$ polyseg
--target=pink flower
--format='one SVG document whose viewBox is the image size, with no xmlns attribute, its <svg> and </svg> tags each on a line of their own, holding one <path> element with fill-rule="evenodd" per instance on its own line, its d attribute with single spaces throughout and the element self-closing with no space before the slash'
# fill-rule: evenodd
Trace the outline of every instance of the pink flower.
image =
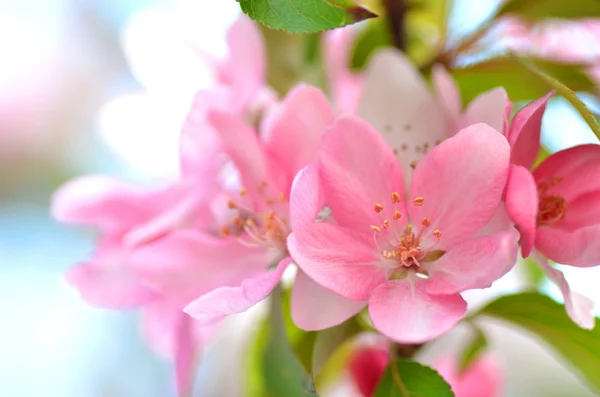
<svg viewBox="0 0 600 397">
<path fill-rule="evenodd" d="M 208 236 L 199 230 L 179 230 L 158 241 L 137 250 L 135 260 L 137 271 L 156 288 L 168 295 L 183 290 L 193 291 L 196 285 L 206 279 L 208 274 L 225 274 L 209 290 L 192 296 L 185 310 L 202 324 L 217 321 L 227 315 L 244 311 L 268 296 L 278 282 L 289 263 L 286 239 L 294 222 L 290 215 L 289 202 L 292 183 L 299 170 L 316 160 L 316 155 L 323 131 L 334 120 L 333 112 L 323 94 L 315 87 L 301 86 L 291 91 L 263 122 L 259 136 L 254 129 L 244 123 L 237 114 L 214 111 L 208 117 L 218 134 L 224 151 L 234 165 L 237 179 L 233 188 L 226 188 L 214 203 L 221 237 Z M 314 286 L 299 274 L 296 300 L 311 300 Z M 269 270 L 270 265 L 278 264 L 274 269 Z"/>
<path fill-rule="evenodd" d="M 486 355 L 478 358 L 473 362 L 462 372 L 458 374 L 457 367 L 457 360 L 453 357 L 446 357 L 436 363 L 435 367 L 441 376 L 451 385 L 456 397 L 499 397 L 502 381 L 500 368 L 496 361 L 489 355 Z"/>
<path fill-rule="evenodd" d="M 514 118 L 507 135 L 508 140 L 512 148 L 511 167 L 506 190 L 506 208 L 509 215 L 517 225 L 521 234 L 521 248 L 523 256 L 527 257 L 533 250 L 537 251 L 534 256 L 551 280 L 557 283 L 565 299 L 567 311 L 573 320 L 584 328 L 592 328 L 595 322 L 591 312 L 593 305 L 590 300 L 571 291 L 561 272 L 548 265 L 544 257 L 559 263 L 579 267 L 600 265 L 600 250 L 594 242 L 600 237 L 600 220 L 599 213 L 600 184 L 595 176 L 600 169 L 600 145 L 582 145 L 555 153 L 530 172 L 540 148 L 540 127 L 545 105 L 552 93 L 524 107 Z"/>
<path fill-rule="evenodd" d="M 351 376 L 353 380 L 363 397 L 373 397 L 378 384 L 383 376 L 389 361 L 389 349 L 385 346 L 361 347 L 352 354 L 349 360 L 349 368 Z"/>
<path fill-rule="evenodd" d="M 404 199 L 405 186 L 402 170 L 394 153 L 372 127 L 358 118 L 347 116 L 339 119 L 325 134 L 318 158 L 318 167 L 326 202 L 336 222 L 315 222 L 293 231 L 288 240 L 288 248 L 293 258 L 303 271 L 316 282 L 336 293 L 349 299 L 368 302 L 369 312 L 375 328 L 392 339 L 402 343 L 417 343 L 429 340 L 448 330 L 465 315 L 466 303 L 458 293 L 467 289 L 487 287 L 511 268 L 515 261 L 518 234 L 509 221 L 502 217 L 501 197 L 508 171 L 509 146 L 498 132 L 483 124 L 471 126 L 429 151 L 414 171 L 410 186 L 408 200 Z M 483 229 L 496 216 L 493 226 Z"/>
<path fill-rule="evenodd" d="M 144 332 L 150 343 L 158 350 L 175 358 L 178 391 L 182 397 L 188 394 L 192 385 L 194 364 L 202 346 L 202 342 L 209 329 L 200 328 L 189 322 L 181 309 L 180 295 L 166 296 L 147 283 L 130 264 L 134 251 L 122 243 L 126 235 L 175 204 L 178 198 L 177 192 L 171 188 L 157 189 L 139 189 L 102 177 L 88 177 L 75 180 L 62 187 L 54 196 L 52 212 L 55 218 L 61 221 L 95 228 L 100 234 L 100 240 L 91 259 L 71 269 L 67 275 L 68 282 L 77 289 L 85 300 L 94 305 L 117 309 L 144 308 Z"/>
<path fill-rule="evenodd" d="M 475 98 L 463 112 L 461 106 L 460 94 L 450 75 L 440 66 L 433 69 L 434 92 L 428 87 L 421 74 L 407 57 L 397 50 L 385 49 L 374 54 L 365 72 L 363 83 L 363 89 L 359 102 L 357 113 L 374 127 L 399 157 L 405 176 L 409 176 L 409 169 L 421 160 L 430 149 L 468 125 L 480 123 L 485 123 L 497 131 L 503 131 L 508 107 L 510 103 L 503 88 L 497 88 Z"/>
</svg>

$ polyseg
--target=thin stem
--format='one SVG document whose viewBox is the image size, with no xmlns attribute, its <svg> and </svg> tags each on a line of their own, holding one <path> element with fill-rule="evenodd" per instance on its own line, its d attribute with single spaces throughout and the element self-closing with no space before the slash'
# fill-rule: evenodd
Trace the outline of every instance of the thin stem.
<svg viewBox="0 0 600 397">
<path fill-rule="evenodd" d="M 394 382 L 400 391 L 400 392 L 403 397 L 410 397 L 410 393 L 409 392 L 402 380 L 399 372 L 397 367 L 394 362 L 391 365 L 391 374 L 393 378 Z"/>
<path fill-rule="evenodd" d="M 386 11 L 387 19 L 391 34 L 395 47 L 405 52 L 407 44 L 406 35 L 405 17 L 408 10 L 408 7 L 405 0 L 383 0 L 383 4 Z"/>
</svg>

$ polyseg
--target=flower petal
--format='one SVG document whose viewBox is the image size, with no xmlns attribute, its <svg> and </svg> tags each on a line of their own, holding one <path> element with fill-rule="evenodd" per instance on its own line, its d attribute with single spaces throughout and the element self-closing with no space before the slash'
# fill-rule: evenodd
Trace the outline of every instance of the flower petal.
<svg viewBox="0 0 600 397">
<path fill-rule="evenodd" d="M 348 299 L 334 293 L 313 281 L 302 270 L 298 270 L 292 290 L 291 301 L 291 313 L 294 323 L 300 328 L 309 331 L 320 330 L 332 327 L 341 323 L 363 309 L 367 303 L 366 301 L 357 301 Z"/>
<path fill-rule="evenodd" d="M 460 375 L 457 368 L 458 359 L 452 356 L 446 357 L 436 363 L 434 367 L 439 373 L 451 386 L 456 396 L 463 397 L 497 397 L 501 389 L 502 383 L 502 372 L 497 362 L 489 355 L 485 355 L 474 360 Z"/>
<path fill-rule="evenodd" d="M 506 197 L 506 210 L 510 217 L 518 226 L 521 236 L 521 248 L 523 257 L 526 258 L 531 251 L 535 239 L 536 229 L 536 219 L 538 212 L 538 203 L 539 201 L 537 187 L 532 174 L 524 167 L 517 165 L 511 165 L 507 186 Z"/>
<path fill-rule="evenodd" d="M 358 101 L 362 90 L 362 77 L 359 73 L 355 73 L 350 70 L 349 65 L 355 39 L 358 32 L 355 29 L 350 28 L 346 29 L 336 29 L 323 33 L 323 57 L 325 61 L 325 68 L 329 84 L 329 89 L 336 107 L 340 113 L 355 113 L 358 105 Z"/>
<path fill-rule="evenodd" d="M 265 76 L 266 67 L 265 63 L 266 55 L 266 50 L 262 35 L 257 24 L 244 15 L 240 15 L 236 21 L 230 28 L 227 34 L 227 39 L 229 50 L 229 57 L 220 67 L 221 78 L 234 87 L 235 97 L 233 98 L 237 104 L 233 108 L 239 109 L 247 104 L 259 90 L 263 84 Z"/>
<path fill-rule="evenodd" d="M 252 128 L 244 124 L 240 118 L 232 114 L 214 111 L 210 111 L 208 116 L 209 120 L 216 129 L 223 143 L 224 150 L 231 158 L 240 174 L 243 185 L 254 200 L 259 200 L 259 190 L 262 181 L 267 181 L 267 163 L 261 146 L 256 133 Z"/>
<path fill-rule="evenodd" d="M 101 242 L 95 255 L 90 261 L 71 268 L 66 275 L 67 281 L 78 290 L 84 300 L 90 304 L 95 306 L 119 309 L 135 308 L 155 300 L 159 296 L 154 290 L 145 285 L 127 264 L 127 252 L 121 249 L 117 244 L 110 242 Z"/>
<path fill-rule="evenodd" d="M 504 131 L 504 124 L 506 104 L 509 102 L 506 91 L 501 86 L 492 90 L 479 95 L 469 104 L 462 117 L 460 128 L 464 128 L 473 124 L 484 123 L 501 133 Z"/>
<path fill-rule="evenodd" d="M 332 124 L 335 117 L 332 109 L 325 95 L 316 87 L 305 85 L 299 85 L 288 93 L 286 97 L 276 109 L 270 113 L 269 117 L 265 123 L 264 134 L 265 149 L 270 155 L 285 172 L 288 181 L 287 185 L 283 190 L 288 192 L 293 179 L 300 169 L 311 163 L 315 162 L 317 158 L 317 151 L 326 128 Z"/>
<path fill-rule="evenodd" d="M 584 227 L 596 225 L 600 224 L 600 190 L 584 194 L 568 203 L 568 208 L 563 218 L 559 221 L 552 225 L 553 227 L 568 230 L 573 230 Z"/>
<path fill-rule="evenodd" d="M 317 165 L 312 164 L 306 167 L 298 173 L 293 183 L 290 198 L 290 216 L 292 231 L 297 231 L 315 222 L 318 215 L 325 205 L 325 199 L 320 179 L 319 170 Z"/>
<path fill-rule="evenodd" d="M 202 341 L 198 339 L 194 331 L 194 322 L 192 318 L 185 313 L 181 312 L 179 316 L 176 329 L 175 354 L 175 374 L 178 397 L 191 397 L 194 387 L 195 375 L 202 347 Z"/>
<path fill-rule="evenodd" d="M 158 190 L 144 190 L 100 175 L 77 178 L 69 182 L 56 191 L 52 200 L 52 213 L 55 219 L 62 222 L 97 227 L 101 232 L 119 235 L 135 225 L 146 220 L 159 210 L 168 197 L 164 197 L 164 191 Z"/>
<path fill-rule="evenodd" d="M 466 314 L 467 304 L 459 294 L 447 295 L 428 295 L 424 290 L 422 280 L 393 280 L 382 284 L 374 290 L 369 301 L 369 312 L 375 328 L 386 336 L 399 343 L 423 343 L 440 335 L 451 329 Z"/>
<path fill-rule="evenodd" d="M 207 323 L 212 323 L 229 315 L 244 312 L 269 296 L 269 295 L 279 282 L 284 271 L 291 262 L 291 258 L 285 258 L 278 265 L 276 269 L 245 280 L 238 286 L 226 287 L 218 288 L 198 298 L 187 305 L 183 310 L 196 319 L 202 324 Z"/>
<path fill-rule="evenodd" d="M 386 280 L 386 274 L 385 269 L 377 266 L 382 259 L 374 244 L 371 233 L 359 233 L 351 229 L 345 228 L 325 222 L 318 222 L 308 226 L 301 231 L 292 233 L 288 238 L 288 248 L 292 257 L 301 269 L 306 272 L 309 277 L 326 288 L 349 299 L 360 300 L 367 300 L 373 288 Z"/>
<path fill-rule="evenodd" d="M 463 130 L 431 150 L 414 171 L 411 187 L 411 202 L 407 208 L 412 222 L 420 222 L 425 216 L 431 221 L 430 230 L 440 229 L 441 233 L 440 246 L 442 250 L 465 238 L 470 237 L 490 221 L 498 207 L 507 178 L 510 152 L 506 138 L 485 124 L 477 124 Z M 423 203 L 419 206 L 413 203 L 417 197 L 423 198 Z"/>
<path fill-rule="evenodd" d="M 264 270 L 268 263 L 267 254 L 260 248 L 247 247 L 234 238 L 226 239 L 218 239 L 190 230 L 180 230 L 171 233 L 167 236 L 153 243 L 142 246 L 134 251 L 131 258 L 131 262 L 137 274 L 144 279 L 146 283 L 160 291 L 166 296 L 184 301 L 205 293 L 217 287 L 235 285 L 245 278 L 253 276 Z"/>
<path fill-rule="evenodd" d="M 504 275 L 515 265 L 517 258 L 519 232 L 512 228 L 492 235 L 466 240 L 456 245 L 436 261 L 425 266 L 429 273 L 429 277 L 424 284 L 424 290 L 429 294 L 455 294 L 470 289 L 491 287 L 492 283 Z"/>
<path fill-rule="evenodd" d="M 363 91 L 359 104 L 358 114 L 369 122 L 381 134 L 391 147 L 400 154 L 400 162 L 406 175 L 410 175 L 410 164 L 419 161 L 427 150 L 452 134 L 451 126 L 447 125 L 444 112 L 425 83 L 422 76 L 408 58 L 399 51 L 390 49 L 380 51 L 373 55 L 365 73 Z"/>
<path fill-rule="evenodd" d="M 511 163 L 521 165 L 527 169 L 531 169 L 537 157 L 540 147 L 540 139 L 542 119 L 548 101 L 554 93 L 553 91 L 529 104 L 516 113 L 512 121 L 508 135 L 508 139 L 512 149 Z"/>
<path fill-rule="evenodd" d="M 540 183 L 559 177 L 563 179 L 560 182 L 548 190 L 548 194 L 559 194 L 568 201 L 588 192 L 600 190 L 600 180 L 597 176 L 600 172 L 600 145 L 594 144 L 586 144 L 560 151 L 550 156 L 537 167 L 533 172 L 536 182 Z"/>
<path fill-rule="evenodd" d="M 331 209 L 333 215 L 339 224 L 362 231 L 370 231 L 370 225 L 380 225 L 383 219 L 374 210 L 374 204 L 379 203 L 385 204 L 382 214 L 390 220 L 394 213 L 390 202 L 391 192 L 398 192 L 403 199 L 404 188 L 402 172 L 394 155 L 381 137 L 368 123 L 354 116 L 341 116 L 325 134 L 319 154 L 319 168 L 327 204 Z M 397 208 L 404 213 L 403 203 L 398 203 Z"/>
<path fill-rule="evenodd" d="M 438 101 L 443 105 L 445 112 L 448 125 L 457 126 L 461 111 L 461 102 L 460 93 L 452 77 L 442 65 L 436 64 L 433 68 L 432 77 Z"/>
<path fill-rule="evenodd" d="M 567 313 L 572 320 L 581 327 L 587 329 L 593 329 L 595 324 L 595 318 L 593 314 L 594 304 L 592 300 L 576 292 L 572 291 L 566 279 L 561 271 L 549 265 L 545 259 L 537 256 L 538 263 L 549 279 L 553 281 L 559 288 L 563 296 Z"/>
<path fill-rule="evenodd" d="M 546 256 L 553 261 L 562 264 L 580 267 L 588 267 L 600 265 L 600 246 L 597 241 L 600 241 L 600 224 L 597 224 L 573 230 L 567 230 L 555 228 L 539 228 L 536 234 L 535 246 L 538 251 Z"/>
</svg>

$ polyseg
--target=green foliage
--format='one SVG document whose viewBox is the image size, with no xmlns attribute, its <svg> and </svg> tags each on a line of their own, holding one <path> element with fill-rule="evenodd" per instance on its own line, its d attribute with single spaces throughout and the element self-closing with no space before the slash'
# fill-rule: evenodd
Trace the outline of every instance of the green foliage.
<svg viewBox="0 0 600 397">
<path fill-rule="evenodd" d="M 384 47 L 393 45 L 389 27 L 385 19 L 380 18 L 369 22 L 361 33 L 356 39 L 353 52 L 352 51 L 351 66 L 354 69 L 362 69 L 366 64 L 370 55 L 378 49 Z"/>
<path fill-rule="evenodd" d="M 512 14 L 530 20 L 538 20 L 546 18 L 554 18 L 571 19 L 600 17 L 600 1 L 595 0 L 511 0 L 504 3 L 497 12 L 497 16 L 502 16 L 506 14 Z"/>
<path fill-rule="evenodd" d="M 296 329 L 288 330 L 286 324 L 290 322 L 289 315 L 289 298 L 287 294 L 282 297 L 278 288 L 271 296 L 271 311 L 259 329 L 255 340 L 248 355 L 248 362 L 249 376 L 247 384 L 247 395 L 253 397 L 276 397 L 281 396 L 298 397 L 315 396 L 314 387 L 311 376 L 305 370 L 301 362 L 295 355 L 290 341 L 301 341 L 307 333 Z"/>
<path fill-rule="evenodd" d="M 458 68 L 451 71 L 461 91 L 465 104 L 469 102 L 479 94 L 499 86 L 504 87 L 512 101 L 531 100 L 536 99 L 556 88 L 556 84 L 550 82 L 549 78 L 553 81 L 560 81 L 575 91 L 592 91 L 596 86 L 586 74 L 582 66 L 565 64 L 530 58 L 517 58 L 513 56 L 507 56 L 488 60 L 462 68 Z M 535 62 L 540 72 L 533 76 L 527 63 Z"/>
<path fill-rule="evenodd" d="M 490 303 L 479 311 L 478 314 L 489 315 L 512 323 L 533 333 L 547 343 L 569 363 L 594 391 L 600 392 L 600 328 L 597 321 L 593 330 L 582 329 L 571 320 L 567 315 L 564 307 L 546 296 L 531 292 L 504 296 Z"/>
<path fill-rule="evenodd" d="M 461 372 L 467 369 L 471 363 L 473 363 L 488 346 L 487 338 L 481 329 L 477 326 L 473 326 L 474 335 L 464 350 L 460 358 L 458 368 L 460 373 Z"/>
<path fill-rule="evenodd" d="M 389 364 L 382 379 L 379 384 L 375 393 L 375 397 L 454 397 L 454 394 L 446 381 L 433 369 L 413 361 L 403 360 L 395 360 Z"/>
<path fill-rule="evenodd" d="M 409 6 L 409 10 L 406 17 L 407 39 L 407 46 L 406 51 L 411 58 L 419 65 L 424 65 L 428 63 L 438 55 L 445 45 L 447 34 L 448 20 L 453 1 L 451 0 L 413 0 L 408 2 Z"/>
<path fill-rule="evenodd" d="M 521 265 L 526 278 L 530 285 L 535 289 L 539 288 L 542 284 L 546 278 L 545 273 L 541 269 L 535 260 L 531 257 L 525 258 L 520 260 L 520 265 Z"/>
<path fill-rule="evenodd" d="M 249 17 L 271 29 L 281 30 L 291 33 L 313 33 L 345 26 L 366 19 L 376 17 L 374 13 L 348 0 L 238 0 L 242 9 Z"/>
</svg>

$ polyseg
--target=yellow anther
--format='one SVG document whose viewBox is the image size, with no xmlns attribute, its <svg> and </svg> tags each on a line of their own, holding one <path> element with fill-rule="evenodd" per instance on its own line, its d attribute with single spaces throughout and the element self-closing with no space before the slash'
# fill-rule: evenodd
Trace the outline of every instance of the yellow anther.
<svg viewBox="0 0 600 397">
<path fill-rule="evenodd" d="M 240 189 L 240 193 L 239 191 L 240 196 L 245 196 L 248 192 L 246 188 L 244 188 Z"/>
<path fill-rule="evenodd" d="M 220 230 L 220 234 L 223 236 L 229 236 L 230 232 L 229 228 L 227 227 L 222 227 Z"/>
<path fill-rule="evenodd" d="M 234 209 L 236 208 L 236 204 L 232 201 L 231 200 L 227 202 L 227 207 L 230 209 Z"/>
<path fill-rule="evenodd" d="M 384 208 L 382 204 L 378 203 L 377 202 L 374 206 L 374 210 L 376 213 L 380 213 Z"/>
<path fill-rule="evenodd" d="M 391 195 L 392 204 L 393 203 L 399 203 L 401 198 L 399 193 L 397 192 L 393 192 Z"/>
<path fill-rule="evenodd" d="M 280 192 L 278 196 L 278 198 L 280 202 L 280 203 L 284 203 L 285 201 L 285 194 L 282 192 Z"/>
<path fill-rule="evenodd" d="M 271 206 L 275 204 L 275 200 L 274 200 L 270 198 L 266 198 L 265 201 L 266 205 Z"/>
<path fill-rule="evenodd" d="M 248 217 L 246 220 L 247 227 L 248 226 L 252 227 L 256 226 L 256 222 L 252 217 Z"/>
<path fill-rule="evenodd" d="M 381 229 L 378 226 L 372 225 L 370 227 L 374 232 L 381 233 Z"/>
<path fill-rule="evenodd" d="M 388 229 L 389 227 L 389 222 L 386 218 L 386 220 L 384 220 L 382 225 L 384 229 Z"/>
<path fill-rule="evenodd" d="M 424 198 L 422 197 L 416 197 L 414 200 L 414 204 L 417 206 L 422 206 L 424 202 Z"/>
<path fill-rule="evenodd" d="M 438 229 L 437 229 L 433 231 L 433 235 L 439 239 L 441 236 L 441 231 Z"/>
<path fill-rule="evenodd" d="M 427 227 L 429 227 L 431 224 L 430 219 L 428 217 L 424 217 L 421 222 L 422 226 Z"/>
<path fill-rule="evenodd" d="M 396 220 L 400 219 L 402 215 L 400 212 L 401 211 L 396 210 L 394 213 L 393 219 Z"/>
</svg>

